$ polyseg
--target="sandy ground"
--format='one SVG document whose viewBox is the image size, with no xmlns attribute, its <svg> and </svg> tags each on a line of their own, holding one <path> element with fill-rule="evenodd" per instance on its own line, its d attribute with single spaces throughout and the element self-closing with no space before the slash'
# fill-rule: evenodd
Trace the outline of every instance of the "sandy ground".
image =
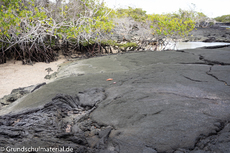
<svg viewBox="0 0 230 153">
<path fill-rule="evenodd" d="M 40 62 L 36 63 L 32 66 L 33 65 L 22 65 L 22 61 L 8 61 L 8 62 L 4 64 L 0 64 L 0 98 L 1 98 L 5 95 L 10 94 L 12 90 L 13 89 L 21 87 L 25 87 L 36 84 L 45 82 L 47 83 L 51 81 L 43 78 L 49 73 L 44 69 L 49 68 L 50 68 L 54 71 L 50 72 L 52 73 L 58 70 L 58 65 L 64 62 L 66 60 L 63 58 L 57 61 L 49 63 L 44 63 Z"/>
</svg>

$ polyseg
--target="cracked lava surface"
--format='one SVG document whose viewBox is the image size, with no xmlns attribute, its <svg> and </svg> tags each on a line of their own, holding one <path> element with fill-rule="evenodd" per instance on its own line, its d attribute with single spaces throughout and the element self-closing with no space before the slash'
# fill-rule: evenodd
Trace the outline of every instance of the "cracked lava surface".
<svg viewBox="0 0 230 153">
<path fill-rule="evenodd" d="M 223 48 L 207 49 L 203 48 L 180 51 L 145 52 L 129 53 L 106 56 L 73 62 L 68 65 L 62 67 L 58 73 L 56 81 L 49 83 L 3 110 L 0 110 L 0 129 L 7 129 L 4 131 L 0 131 L 0 144 L 15 146 L 22 144 L 29 141 L 30 145 L 41 144 L 45 144 L 48 140 L 50 145 L 71 145 L 78 152 L 133 153 L 207 153 L 217 152 L 230 153 L 230 52 L 230 47 L 221 47 Z M 23 122 L 24 124 L 26 115 L 30 121 L 30 125 L 25 123 L 26 128 L 22 130 Z M 51 125 L 55 127 L 51 134 L 55 136 L 53 139 L 49 134 Z M 113 78 L 116 83 L 105 81 L 109 78 Z M 40 124 L 40 129 L 35 128 L 37 124 Z M 47 119 L 42 121 L 42 114 Z M 40 130 L 42 137 L 38 135 Z M 60 129 L 57 124 L 61 123 Z M 29 130 L 34 127 L 35 131 Z M 53 122 L 48 122 L 51 118 Z M 62 95 L 56 96 L 61 93 Z"/>
</svg>

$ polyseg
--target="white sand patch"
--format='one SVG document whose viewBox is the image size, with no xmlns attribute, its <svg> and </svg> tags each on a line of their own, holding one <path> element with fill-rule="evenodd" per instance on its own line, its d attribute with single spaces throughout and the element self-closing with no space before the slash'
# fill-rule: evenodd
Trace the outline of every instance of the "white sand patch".
<svg viewBox="0 0 230 153">
<path fill-rule="evenodd" d="M 56 61 L 49 63 L 38 62 L 33 65 L 22 65 L 22 61 L 8 61 L 8 62 L 4 64 L 0 64 L 0 98 L 1 98 L 5 95 L 10 94 L 12 90 L 13 89 L 21 87 L 26 87 L 32 85 L 33 85 L 40 83 L 45 82 L 47 83 L 51 81 L 43 78 L 49 73 L 44 69 L 49 68 L 53 70 L 50 74 L 58 70 L 58 65 L 64 62 L 66 60 L 62 58 Z"/>
</svg>

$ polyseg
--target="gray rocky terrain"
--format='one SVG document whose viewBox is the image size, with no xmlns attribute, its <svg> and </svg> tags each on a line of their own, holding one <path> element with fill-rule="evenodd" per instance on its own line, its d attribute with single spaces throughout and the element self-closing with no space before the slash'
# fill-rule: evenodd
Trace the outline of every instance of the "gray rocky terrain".
<svg viewBox="0 0 230 153">
<path fill-rule="evenodd" d="M 74 61 L 62 66 L 56 74 L 56 81 L 40 86 L 25 96 L 15 101 L 8 106 L 0 110 L 0 147 L 2 152 L 6 152 L 6 146 L 15 147 L 72 147 L 75 153 L 180 153 L 230 153 L 230 51 L 230 47 L 214 47 L 214 49 L 210 48 L 205 48 L 171 51 L 151 52 L 135 52 L 98 57 L 84 60 Z M 105 81 L 111 77 L 113 81 Z M 34 151 L 37 152 L 44 152 L 44 150 Z"/>
<path fill-rule="evenodd" d="M 217 25 L 213 27 L 201 28 L 197 28 L 191 32 L 190 32 L 189 36 L 184 39 L 183 41 L 189 41 L 198 42 L 196 41 L 203 42 L 230 42 L 230 29 L 225 27 L 221 27 Z"/>
<path fill-rule="evenodd" d="M 137 47 L 119 48 L 115 46 L 107 46 L 103 49 L 104 51 L 102 52 L 115 53 L 127 51 L 134 51 L 132 50 L 141 51 L 156 50 L 160 50 L 167 46 L 166 48 L 169 49 L 169 48 L 173 49 L 166 41 L 170 42 L 171 41 L 166 39 L 168 38 L 161 38 L 165 40 L 165 42 L 162 42 L 160 38 L 157 43 L 157 41 L 154 36 L 150 36 L 142 37 L 140 34 L 142 33 L 141 29 L 134 29 L 130 31 L 130 33 L 124 36 L 122 35 L 116 34 L 116 31 L 113 32 L 115 33 L 112 38 L 116 41 L 121 44 L 125 44 L 129 42 L 135 42 L 137 45 Z M 230 43 L 230 31 L 229 24 L 225 23 L 220 24 L 220 23 L 213 26 L 205 27 L 198 27 L 193 30 L 187 35 L 184 35 L 186 36 L 180 38 L 180 37 L 177 38 L 177 42 L 221 42 Z M 164 46 L 164 47 L 160 47 L 161 45 Z M 155 45 L 158 43 L 158 46 Z"/>
</svg>

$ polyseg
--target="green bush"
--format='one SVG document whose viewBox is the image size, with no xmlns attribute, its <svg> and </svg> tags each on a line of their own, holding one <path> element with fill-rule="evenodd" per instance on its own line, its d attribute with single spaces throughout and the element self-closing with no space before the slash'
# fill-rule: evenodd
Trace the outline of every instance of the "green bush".
<svg viewBox="0 0 230 153">
<path fill-rule="evenodd" d="M 183 37 L 187 35 L 190 31 L 194 29 L 195 25 L 195 22 L 192 20 L 188 18 L 177 18 L 173 17 L 170 15 L 165 15 L 153 14 L 148 16 L 148 20 L 152 21 L 151 22 L 150 28 L 152 28 L 152 34 L 156 37 L 160 39 L 163 37 L 173 38 L 174 37 Z"/>
<path fill-rule="evenodd" d="M 1 2 L 0 13 L 0 43 L 2 55 L 6 57 L 0 57 L 5 59 L 8 56 L 12 58 L 12 54 L 15 59 L 19 59 L 25 62 L 29 60 L 31 63 L 31 60 L 36 61 L 42 61 L 49 62 L 55 60 L 55 54 L 49 46 L 53 45 L 52 39 L 54 35 L 52 30 L 53 24 L 53 19 L 48 17 L 45 11 L 44 12 L 44 7 L 39 7 L 36 5 L 34 0 L 29 1 L 23 0 L 4 0 Z"/>
<path fill-rule="evenodd" d="M 115 10 L 106 7 L 104 3 L 97 0 L 80 0 L 62 1 L 62 3 L 57 3 L 41 1 L 38 2 L 34 0 L 2 0 L 0 3 L 0 51 L 0 56 L 13 55 L 15 59 L 27 60 L 44 61 L 49 62 L 54 60 L 54 52 L 53 47 L 58 46 L 58 41 L 61 40 L 65 53 L 70 48 L 74 49 L 79 48 L 86 48 L 89 52 L 91 47 L 94 51 L 95 45 L 116 46 L 125 48 L 132 47 L 137 47 L 136 43 L 129 42 L 122 45 L 117 43 L 111 39 L 112 31 L 117 32 L 124 37 L 129 36 L 133 30 L 139 30 L 142 37 L 151 34 L 158 39 L 167 38 L 182 37 L 188 34 L 195 26 L 195 18 L 201 17 L 205 17 L 204 14 L 181 10 L 177 13 L 160 15 L 156 14 L 151 15 L 147 15 L 145 11 L 140 8 L 119 9 Z"/>
<path fill-rule="evenodd" d="M 230 15 L 222 15 L 224 16 L 216 17 L 215 20 L 219 22 L 230 23 Z"/>
<path fill-rule="evenodd" d="M 0 8 L 0 40 L 1 52 L 5 55 L 10 52 L 14 52 L 15 55 L 20 57 L 17 59 L 26 60 L 26 59 L 40 61 L 53 61 L 54 52 L 51 47 L 55 45 L 58 39 L 62 39 L 67 45 L 67 47 L 71 45 L 76 47 L 80 45 L 85 46 L 95 43 L 100 43 L 101 40 L 104 39 L 106 34 L 109 33 L 114 26 L 113 21 L 109 17 L 109 8 L 105 7 L 104 3 L 102 3 L 96 0 L 77 0 L 66 3 L 61 3 L 55 6 L 54 4 L 45 4 L 46 8 L 42 7 L 40 3 L 37 4 L 34 0 L 29 1 L 25 0 L 2 0 Z M 41 56 L 46 57 L 41 59 Z"/>
<path fill-rule="evenodd" d="M 124 8 L 117 9 L 116 15 L 120 18 L 126 17 L 130 17 L 134 19 L 136 21 L 141 22 L 145 21 L 148 17 L 146 13 L 146 11 L 145 11 L 140 8 L 136 8 L 128 7 L 128 9 L 122 9 Z"/>
</svg>

